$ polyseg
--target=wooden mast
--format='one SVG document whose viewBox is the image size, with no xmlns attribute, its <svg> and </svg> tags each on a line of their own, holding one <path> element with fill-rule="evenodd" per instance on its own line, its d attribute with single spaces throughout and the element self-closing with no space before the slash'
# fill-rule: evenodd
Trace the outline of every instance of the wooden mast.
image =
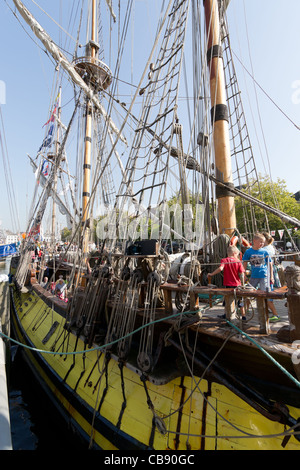
<svg viewBox="0 0 300 470">
<path fill-rule="evenodd" d="M 89 226 L 90 210 L 90 190 L 91 168 L 91 159 L 92 137 L 92 123 L 93 119 L 92 112 L 92 105 L 91 100 L 87 97 L 86 108 L 85 135 L 84 152 L 83 177 L 82 211 L 82 225 L 84 228 L 83 249 L 83 253 L 87 253 L 90 230 Z M 96 0 L 92 0 L 92 15 L 91 36 L 91 40 L 89 44 L 90 48 L 90 58 L 91 60 L 95 59 L 97 51 L 96 40 Z"/>
<path fill-rule="evenodd" d="M 59 98 L 57 114 L 57 132 L 55 148 L 55 152 L 53 164 L 55 165 L 55 169 L 53 185 L 53 194 L 52 217 L 52 223 L 51 234 L 52 248 L 55 252 L 56 236 L 55 237 L 56 232 L 56 205 L 55 198 L 57 190 L 57 173 L 58 169 L 57 160 L 59 151 L 60 143 L 60 130 L 61 108 L 61 85 L 59 88 Z"/>
<path fill-rule="evenodd" d="M 205 13 L 207 37 L 208 42 L 207 47 L 208 51 L 207 55 L 210 72 L 210 88 L 212 107 L 211 112 L 213 127 L 213 133 L 215 156 L 215 175 L 217 179 L 222 181 L 229 189 L 217 187 L 216 191 L 216 195 L 218 203 L 218 210 L 219 232 L 231 235 L 236 226 L 236 219 L 234 197 L 230 190 L 233 185 L 230 148 L 229 137 L 229 127 L 228 110 L 226 100 L 225 79 L 223 65 L 221 42 L 218 0 L 203 0 Z"/>
</svg>

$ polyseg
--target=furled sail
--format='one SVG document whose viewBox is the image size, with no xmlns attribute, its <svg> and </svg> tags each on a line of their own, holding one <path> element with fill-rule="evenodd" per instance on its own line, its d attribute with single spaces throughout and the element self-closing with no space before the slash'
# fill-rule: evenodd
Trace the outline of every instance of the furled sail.
<svg viewBox="0 0 300 470">
<path fill-rule="evenodd" d="M 112 4 L 111 0 L 106 0 L 107 5 L 109 10 L 114 22 L 116 21 L 116 16 L 113 10 Z"/>
</svg>

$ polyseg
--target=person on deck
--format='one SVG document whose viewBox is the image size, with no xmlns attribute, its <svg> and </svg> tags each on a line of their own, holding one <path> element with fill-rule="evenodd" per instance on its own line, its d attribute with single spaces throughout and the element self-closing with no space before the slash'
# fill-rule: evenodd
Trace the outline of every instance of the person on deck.
<svg viewBox="0 0 300 470">
<path fill-rule="evenodd" d="M 66 285 L 62 277 L 60 277 L 55 287 L 54 291 L 55 295 L 56 295 L 62 299 L 66 298 L 65 297 L 65 293 Z"/>
<path fill-rule="evenodd" d="M 242 263 L 239 258 L 239 251 L 237 247 L 233 246 L 229 246 L 227 250 L 227 258 L 221 259 L 221 263 L 219 267 L 213 272 L 208 274 L 208 281 L 210 284 L 211 277 L 223 271 L 223 284 L 225 288 L 236 288 L 244 284 L 244 274 L 245 270 Z M 246 319 L 244 306 L 242 301 L 238 300 L 238 307 L 240 308 L 242 316 L 242 320 L 245 321 Z M 226 313 L 220 317 L 222 318 L 226 318 Z"/>
<path fill-rule="evenodd" d="M 272 265 L 271 269 L 273 273 L 274 282 L 269 285 L 272 292 L 275 288 L 277 288 L 281 287 L 281 283 L 279 277 L 277 267 L 275 263 L 276 257 L 276 251 L 273 245 L 274 240 L 272 236 L 267 232 L 263 232 L 265 239 L 264 249 L 267 250 L 270 256 L 272 261 Z M 277 315 L 270 317 L 270 321 L 278 321 L 279 317 Z M 268 299 L 270 300 L 268 301 L 273 303 L 273 299 Z M 271 310 L 272 314 L 274 310 Z"/>
<path fill-rule="evenodd" d="M 99 248 L 95 248 L 97 249 L 92 252 L 91 252 L 89 257 L 86 262 L 87 266 L 87 270 L 88 274 L 91 274 L 94 269 L 95 268 L 100 265 L 101 259 L 102 254 Z"/>
<path fill-rule="evenodd" d="M 272 260 L 268 251 L 264 249 L 265 241 L 264 235 L 260 233 L 256 233 L 253 237 L 253 242 L 252 247 L 248 248 L 244 254 L 243 261 L 244 268 L 246 269 L 248 262 L 250 262 L 251 270 L 250 284 L 255 288 L 259 288 L 264 291 L 271 290 L 271 285 L 274 284 L 274 280 Z M 274 322 L 280 320 L 273 301 L 268 300 L 267 304 L 273 315 L 270 321 Z"/>
<path fill-rule="evenodd" d="M 41 284 L 42 287 L 46 289 L 48 286 L 48 277 L 45 276 L 42 283 Z"/>
<path fill-rule="evenodd" d="M 286 251 L 292 251 L 292 244 L 289 240 L 286 244 Z"/>
</svg>

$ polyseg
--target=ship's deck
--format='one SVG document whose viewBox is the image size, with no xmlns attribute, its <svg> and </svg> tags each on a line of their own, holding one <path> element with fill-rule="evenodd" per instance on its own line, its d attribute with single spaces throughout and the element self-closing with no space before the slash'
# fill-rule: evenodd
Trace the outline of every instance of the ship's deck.
<svg viewBox="0 0 300 470">
<path fill-rule="evenodd" d="M 267 296 L 260 291 L 237 292 L 229 294 L 230 289 L 204 289 L 203 294 L 198 296 L 201 302 L 197 303 L 198 293 L 195 292 L 195 297 L 191 301 L 190 310 L 194 311 L 198 309 L 200 312 L 198 321 L 196 315 L 194 315 L 194 323 L 189 325 L 189 327 L 201 333 L 217 338 L 225 340 L 228 336 L 230 328 L 234 327 L 237 334 L 232 340 L 238 343 L 247 343 L 250 345 L 252 339 L 270 352 L 275 350 L 284 354 L 290 355 L 294 348 L 290 339 L 289 330 L 289 318 L 286 294 L 287 294 L 287 288 L 281 288 L 276 292 L 268 294 L 274 297 L 273 301 L 279 316 L 279 321 L 274 322 L 270 322 L 270 318 L 274 315 L 268 312 L 267 303 Z M 226 297 L 230 296 L 231 301 L 235 299 L 243 297 L 245 302 L 246 295 L 250 301 L 249 307 L 246 314 L 246 321 L 242 321 L 238 308 L 237 311 L 237 318 L 231 322 L 228 313 L 229 310 L 227 306 L 227 318 L 222 318 L 225 313 L 226 316 L 226 309 L 223 305 L 223 298 L 222 293 L 226 293 Z M 176 308 L 173 301 L 166 302 L 169 313 L 176 313 Z M 165 289 L 171 291 L 171 286 L 165 285 Z M 234 309 L 235 301 L 230 305 Z M 189 318 L 190 322 L 193 322 L 192 318 Z M 202 289 L 194 289 L 197 291 Z M 215 303 L 218 299 L 219 303 Z"/>
<path fill-rule="evenodd" d="M 225 318 L 221 318 L 225 311 L 223 304 L 223 293 L 227 299 L 230 295 L 232 300 L 247 296 L 250 300 L 250 306 L 247 312 L 246 321 L 237 318 L 233 323 L 237 327 L 236 336 L 232 341 L 248 343 L 247 335 L 262 345 L 266 346 L 269 350 L 276 349 L 291 355 L 292 344 L 288 339 L 289 318 L 286 295 L 287 289 L 281 289 L 273 294 L 273 301 L 280 318 L 278 322 L 273 323 L 268 321 L 272 314 L 267 314 L 266 302 L 267 298 L 264 293 L 258 291 L 250 292 L 235 291 L 233 297 L 231 289 L 209 289 L 200 287 L 191 292 L 189 311 L 193 312 L 198 311 L 200 315 L 194 314 L 183 315 L 181 322 L 190 328 L 224 341 L 228 335 L 229 328 L 232 327 Z M 164 293 L 166 303 L 165 308 L 156 308 L 155 320 L 162 320 L 169 325 L 173 325 L 179 320 L 178 311 L 175 305 L 174 298 L 176 291 L 184 292 L 188 290 L 188 286 L 176 286 L 176 284 L 163 284 L 161 287 Z M 31 280 L 34 289 L 46 300 L 50 302 L 57 312 L 65 316 L 67 308 L 67 304 L 46 291 L 35 281 Z M 285 334 L 278 337 L 276 333 L 284 327 L 286 328 Z M 144 315 L 141 307 L 138 311 L 138 315 Z M 235 305 L 233 301 L 231 308 Z M 246 335 L 241 335 L 244 331 Z M 260 303 L 260 312 L 258 307 Z"/>
<path fill-rule="evenodd" d="M 224 306 L 221 304 L 213 306 L 208 309 L 203 310 L 201 322 L 205 328 L 213 328 L 211 329 L 224 328 L 227 324 L 226 319 L 220 318 L 225 312 Z M 258 316 L 258 312 L 255 300 L 251 300 L 249 308 L 246 315 L 246 321 L 238 321 L 236 324 L 237 327 L 249 335 L 258 335 L 263 336 L 259 333 L 260 328 Z M 288 310 L 286 299 L 279 299 L 277 300 L 273 300 L 275 307 L 279 317 L 279 321 L 273 322 L 269 322 L 269 326 L 270 330 L 268 335 L 265 335 L 275 339 L 276 333 L 283 327 L 289 325 Z M 269 317 L 273 316 L 270 312 Z"/>
</svg>

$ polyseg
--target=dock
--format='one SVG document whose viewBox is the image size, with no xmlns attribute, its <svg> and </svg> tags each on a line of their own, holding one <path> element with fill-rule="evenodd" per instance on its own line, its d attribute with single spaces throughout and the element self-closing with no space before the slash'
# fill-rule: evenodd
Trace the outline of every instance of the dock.
<svg viewBox="0 0 300 470">
<path fill-rule="evenodd" d="M 12 450 L 10 418 L 8 396 L 8 390 L 6 370 L 6 344 L 1 335 L 0 340 L 0 450 Z M 8 282 L 0 282 L 0 331 L 9 336 L 9 301 L 8 288 L 9 290 Z"/>
</svg>

